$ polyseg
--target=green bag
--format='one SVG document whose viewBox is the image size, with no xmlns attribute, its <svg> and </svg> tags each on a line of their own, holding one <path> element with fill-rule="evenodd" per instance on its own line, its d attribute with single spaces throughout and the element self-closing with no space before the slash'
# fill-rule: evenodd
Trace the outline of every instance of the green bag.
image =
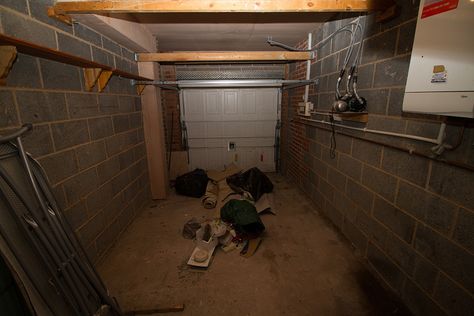
<svg viewBox="0 0 474 316">
<path fill-rule="evenodd" d="M 265 226 L 261 220 L 255 207 L 253 204 L 246 200 L 239 200 L 233 199 L 229 201 L 222 207 L 220 212 L 222 220 L 233 225 L 240 238 L 247 239 L 252 239 L 258 237 L 265 230 Z"/>
</svg>

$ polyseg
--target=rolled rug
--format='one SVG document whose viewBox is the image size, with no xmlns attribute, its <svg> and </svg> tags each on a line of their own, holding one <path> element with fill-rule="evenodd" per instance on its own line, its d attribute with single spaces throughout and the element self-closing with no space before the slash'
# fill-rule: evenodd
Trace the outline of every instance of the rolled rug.
<svg viewBox="0 0 474 316">
<path fill-rule="evenodd" d="M 208 181 L 206 191 L 204 195 L 201 200 L 203 205 L 206 209 L 210 209 L 215 208 L 217 203 L 218 197 L 218 186 L 211 181 Z"/>
</svg>

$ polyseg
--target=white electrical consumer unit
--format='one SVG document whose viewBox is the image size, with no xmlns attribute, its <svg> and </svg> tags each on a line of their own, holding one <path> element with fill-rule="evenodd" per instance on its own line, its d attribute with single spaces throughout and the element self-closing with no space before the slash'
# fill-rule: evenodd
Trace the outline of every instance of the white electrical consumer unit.
<svg viewBox="0 0 474 316">
<path fill-rule="evenodd" d="M 403 111 L 474 118 L 474 0 L 422 0 L 418 17 L 403 105 Z"/>
</svg>

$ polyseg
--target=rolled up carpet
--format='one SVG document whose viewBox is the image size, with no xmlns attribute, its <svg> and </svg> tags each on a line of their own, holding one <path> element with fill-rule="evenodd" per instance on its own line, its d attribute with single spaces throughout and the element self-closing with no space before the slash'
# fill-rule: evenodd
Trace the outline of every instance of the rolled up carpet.
<svg viewBox="0 0 474 316">
<path fill-rule="evenodd" d="M 215 208 L 218 200 L 218 186 L 211 181 L 208 181 L 208 182 L 205 193 L 201 200 L 203 205 L 206 209 L 210 209 Z"/>
</svg>

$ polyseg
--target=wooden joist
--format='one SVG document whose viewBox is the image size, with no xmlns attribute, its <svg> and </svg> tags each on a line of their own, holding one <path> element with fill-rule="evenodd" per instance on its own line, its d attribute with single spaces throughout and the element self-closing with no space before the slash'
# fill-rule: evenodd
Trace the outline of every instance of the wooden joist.
<svg viewBox="0 0 474 316">
<path fill-rule="evenodd" d="M 343 12 L 347 11 L 358 12 L 363 12 L 383 9 L 387 7 L 387 2 L 393 2 L 390 0 L 231 0 L 181 0 L 177 1 L 161 0 L 142 0 L 120 1 L 104 0 L 102 1 L 79 1 L 57 2 L 54 7 L 54 14 L 58 15 L 92 13 L 98 14 L 115 13 L 212 13 L 235 12 L 245 12 L 262 13 L 269 12 L 278 13 L 301 12 Z"/>
<path fill-rule="evenodd" d="M 309 52 L 299 52 L 277 51 L 242 51 L 222 52 L 200 51 L 191 51 L 187 52 L 150 53 L 138 54 L 138 61 L 143 62 L 208 62 L 221 61 L 219 62 L 236 61 L 240 62 L 247 61 L 287 61 L 310 60 L 313 55 Z"/>
</svg>

